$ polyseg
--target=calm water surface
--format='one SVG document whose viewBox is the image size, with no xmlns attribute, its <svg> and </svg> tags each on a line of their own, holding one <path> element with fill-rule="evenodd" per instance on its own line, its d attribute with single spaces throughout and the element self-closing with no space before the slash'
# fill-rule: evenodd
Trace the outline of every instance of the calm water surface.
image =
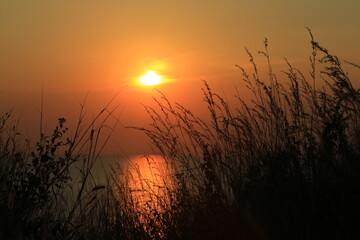
<svg viewBox="0 0 360 240">
<path fill-rule="evenodd" d="M 143 208 L 147 204 L 153 203 L 158 200 L 166 202 L 170 191 L 173 191 L 173 176 L 170 165 L 164 158 L 159 155 L 137 155 L 126 158 L 122 158 L 110 156 L 111 157 L 102 157 L 94 166 L 93 171 L 93 175 L 98 184 L 106 184 L 106 178 L 111 172 L 111 168 L 119 169 L 125 174 L 118 178 L 124 181 L 124 175 L 129 188 L 128 190 L 133 198 L 137 208 Z"/>
</svg>

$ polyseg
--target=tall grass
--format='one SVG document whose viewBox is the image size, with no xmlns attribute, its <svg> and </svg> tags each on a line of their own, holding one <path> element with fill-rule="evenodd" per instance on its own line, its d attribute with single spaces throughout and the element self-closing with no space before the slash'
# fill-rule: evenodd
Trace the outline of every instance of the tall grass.
<svg viewBox="0 0 360 240">
<path fill-rule="evenodd" d="M 172 162 L 176 171 L 174 181 L 180 183 L 173 193 L 176 199 L 170 208 L 172 228 L 179 239 L 352 239 L 357 237 L 357 225 L 360 221 L 359 215 L 360 185 L 360 133 L 359 129 L 360 105 L 360 91 L 353 87 L 350 77 L 344 70 L 341 60 L 316 42 L 309 30 L 311 41 L 310 72 L 305 74 L 298 70 L 286 59 L 287 69 L 282 72 L 289 81 L 280 83 L 272 68 L 267 38 L 264 42 L 264 50 L 259 52 L 267 61 L 267 79 L 261 78 L 253 55 L 246 49 L 252 68 L 251 72 L 241 66 L 237 66 L 243 77 L 243 81 L 252 94 L 251 102 L 242 99 L 239 92 L 235 97 L 238 101 L 232 105 L 217 93 L 204 81 L 203 96 L 210 114 L 210 121 L 197 117 L 188 109 L 176 103 L 171 103 L 163 94 L 157 102 L 158 108 L 145 107 L 152 120 L 150 128 L 136 128 L 146 133 L 165 158 Z M 359 68 L 355 63 L 349 67 Z"/>
<path fill-rule="evenodd" d="M 68 138 L 64 119 L 59 119 L 59 125 L 49 137 L 42 136 L 34 149 L 27 143 L 20 145 L 16 128 L 9 124 L 10 114 L 4 114 L 0 122 L 0 212 L 0 238 L 29 239 L 253 239 L 359 239 L 358 227 L 360 212 L 360 91 L 353 86 L 354 82 L 344 70 L 343 65 L 357 69 L 358 65 L 342 61 L 316 42 L 309 30 L 311 40 L 310 69 L 308 73 L 301 72 L 286 59 L 287 69 L 280 74 L 288 80 L 280 82 L 272 67 L 267 40 L 264 41 L 264 49 L 258 53 L 267 60 L 266 78 L 261 75 L 254 55 L 246 49 L 252 70 L 238 66 L 243 82 L 252 95 L 252 99 L 242 99 L 239 91 L 233 101 L 227 101 L 204 81 L 203 96 L 210 118 L 202 119 L 184 106 L 170 101 L 164 94 L 160 93 L 160 99 L 155 99 L 157 107 L 144 106 L 151 120 L 149 127 L 132 127 L 145 133 L 160 152 L 168 171 L 163 172 L 157 159 L 145 155 L 152 177 L 144 178 L 138 165 L 133 166 L 129 171 L 116 166 L 108 176 L 107 186 L 99 186 L 92 180 L 91 169 L 107 139 L 99 141 L 107 120 L 114 116 L 114 109 L 110 111 L 108 106 L 87 126 L 83 127 L 83 114 L 80 113 L 79 124 L 73 136 Z M 69 178 L 69 169 L 77 164 L 81 166 L 81 178 L 72 200 L 69 205 L 69 188 L 74 188 L 74 181 Z"/>
</svg>

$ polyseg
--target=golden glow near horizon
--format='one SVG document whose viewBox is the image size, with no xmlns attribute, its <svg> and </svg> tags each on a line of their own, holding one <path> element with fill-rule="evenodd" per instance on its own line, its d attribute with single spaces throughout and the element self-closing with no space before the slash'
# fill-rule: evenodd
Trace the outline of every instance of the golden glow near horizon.
<svg viewBox="0 0 360 240">
<path fill-rule="evenodd" d="M 155 72 L 153 71 L 148 71 L 141 77 L 140 78 L 140 83 L 143 85 L 148 86 L 152 86 L 160 84 L 162 81 L 162 77 Z"/>
<path fill-rule="evenodd" d="M 30 137 L 39 135 L 35 127 L 38 121 L 37 109 L 42 88 L 44 84 L 49 121 L 56 121 L 60 114 L 70 119 L 77 119 L 78 105 L 90 91 L 89 111 L 95 113 L 107 103 L 109 97 L 121 90 L 121 102 L 126 110 L 122 116 L 125 125 L 143 126 L 148 124 L 148 117 L 139 102 L 149 105 L 154 104 L 152 97 L 159 96 L 155 88 L 162 91 L 168 98 L 208 117 L 202 102 L 203 80 L 207 81 L 214 91 L 232 96 L 239 90 L 245 101 L 251 99 L 235 64 L 240 65 L 252 75 L 252 65 L 248 62 L 245 47 L 253 53 L 266 80 L 266 60 L 256 52 L 263 49 L 263 37 L 269 38 L 269 48 L 274 66 L 273 73 L 279 77 L 279 83 L 286 85 L 286 76 L 281 71 L 289 69 L 283 58 L 287 58 L 291 64 L 307 73 L 309 69 L 308 57 L 311 53 L 310 36 L 304 26 L 310 27 L 316 40 L 334 54 L 351 62 L 360 64 L 360 30 L 359 12 L 360 0 L 334 1 L 323 0 L 313 1 L 260 0 L 256 1 L 212 1 L 200 0 L 170 1 L 162 0 L 124 1 L 100 1 L 96 0 L 78 1 L 19 0 L 13 1 L 0 1 L 0 113 L 15 108 L 27 121 L 21 121 L 21 128 L 29 130 Z M 143 134 L 125 130 L 116 138 L 130 154 L 151 153 L 149 144 L 134 144 L 128 139 L 134 136 L 139 142 L 143 141 Z M 360 78 L 360 72 L 348 66 L 349 72 L 355 79 Z M 106 153 L 118 154 L 117 149 Z M 59 96 L 65 101 L 59 105 Z"/>
</svg>

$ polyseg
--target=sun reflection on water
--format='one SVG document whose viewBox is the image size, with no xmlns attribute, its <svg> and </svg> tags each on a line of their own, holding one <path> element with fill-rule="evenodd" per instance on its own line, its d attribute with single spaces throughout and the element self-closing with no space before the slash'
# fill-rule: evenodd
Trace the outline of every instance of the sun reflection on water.
<svg viewBox="0 0 360 240">
<path fill-rule="evenodd" d="M 137 156 L 131 159 L 128 168 L 128 183 L 130 195 L 133 205 L 135 211 L 139 220 L 143 225 L 146 231 L 153 231 L 155 227 L 160 238 L 162 226 L 160 226 L 169 212 L 173 200 L 171 196 L 172 196 L 175 189 L 174 187 L 171 168 L 169 163 L 161 155 L 151 155 L 147 156 Z"/>
</svg>

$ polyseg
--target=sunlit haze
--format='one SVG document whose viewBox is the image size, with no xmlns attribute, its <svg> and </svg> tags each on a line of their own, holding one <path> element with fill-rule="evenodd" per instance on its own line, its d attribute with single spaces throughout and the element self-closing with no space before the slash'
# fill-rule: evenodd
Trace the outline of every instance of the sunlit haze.
<svg viewBox="0 0 360 240">
<path fill-rule="evenodd" d="M 0 111 L 4 112 L 13 109 L 13 113 L 18 119 L 24 138 L 38 136 L 42 94 L 43 88 L 43 128 L 50 133 L 59 117 L 65 117 L 70 130 L 75 128 L 81 105 L 86 97 L 85 110 L 88 119 L 92 119 L 118 93 L 112 104 L 118 106 L 119 123 L 104 153 L 109 154 L 138 154 L 151 153 L 153 149 L 145 135 L 127 126 L 149 126 L 149 119 L 142 105 L 155 106 L 154 97 L 161 97 L 160 92 L 173 102 L 179 102 L 201 116 L 207 116 L 202 94 L 203 81 L 207 81 L 213 90 L 224 95 L 226 99 L 232 100 L 236 89 L 246 100 L 248 93 L 241 82 L 242 74 L 235 65 L 240 65 L 247 69 L 251 67 L 244 46 L 251 50 L 259 68 L 259 74 L 266 75 L 266 60 L 257 52 L 263 49 L 263 40 L 267 36 L 274 71 L 281 82 L 284 77 L 285 57 L 296 67 L 308 74 L 310 65 L 309 60 L 311 53 L 310 38 L 306 26 L 311 29 L 317 41 L 340 57 L 352 62 L 360 63 L 360 14 L 360 0 L 337 1 L 333 0 L 303 1 L 276 0 L 240 1 L 231 0 L 219 1 L 191 0 L 175 1 L 158 0 L 128 1 L 120 0 L 98 1 L 93 0 L 83 1 L 13 0 L 15 1 L 0 1 Z"/>
</svg>

